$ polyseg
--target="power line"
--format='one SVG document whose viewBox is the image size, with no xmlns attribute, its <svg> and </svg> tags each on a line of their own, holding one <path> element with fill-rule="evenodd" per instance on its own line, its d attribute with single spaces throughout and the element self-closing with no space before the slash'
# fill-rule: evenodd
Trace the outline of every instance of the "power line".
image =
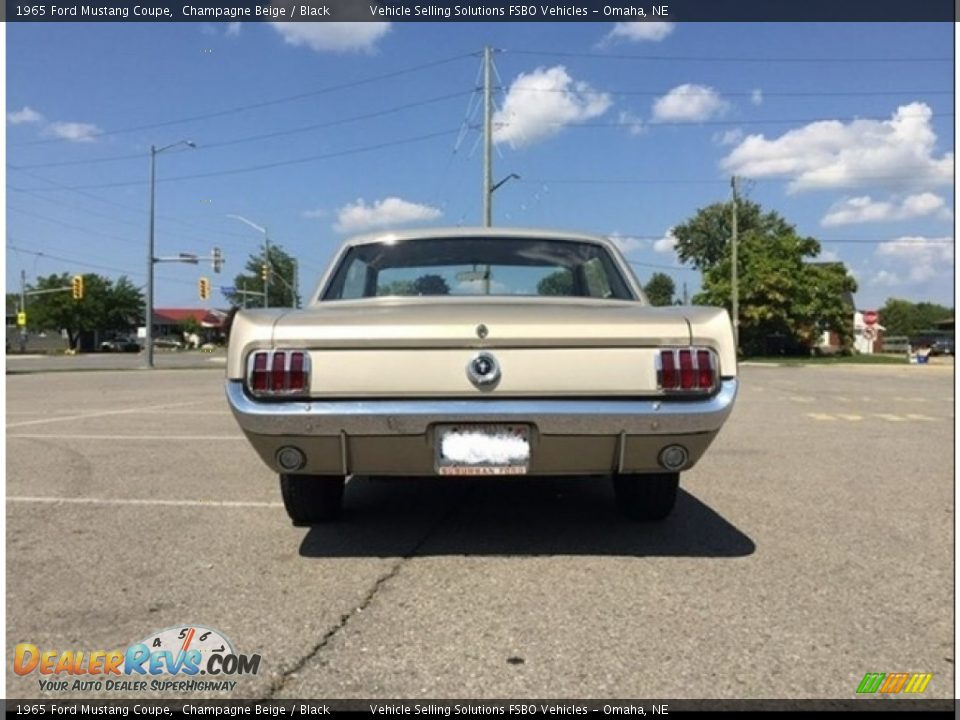
<svg viewBox="0 0 960 720">
<path fill-rule="evenodd" d="M 224 170 L 161 178 L 156 183 L 209 178 L 246 173 L 347 156 L 424 141 L 458 133 L 460 128 L 455 128 L 416 136 L 338 151 L 280 161 Z M 127 181 L 86 185 L 64 186 L 63 189 L 78 190 L 99 189 L 148 185 L 148 181 Z M 44 191 L 44 188 L 30 188 L 31 191 Z"/>
<path fill-rule="evenodd" d="M 838 91 L 769 91 L 759 88 L 764 99 L 775 97 L 863 97 L 901 95 L 954 95 L 954 89 L 935 90 L 860 90 Z M 718 94 L 724 97 L 752 97 L 754 92 L 718 91 L 708 88 L 701 90 L 687 90 L 681 91 L 676 88 L 659 90 L 625 90 L 596 88 L 591 91 L 597 94 L 608 94 L 618 96 L 663 96 L 668 94 L 672 96 L 712 96 Z M 546 88 L 522 87 L 517 89 L 517 93 L 570 93 L 570 89 L 560 88 Z"/>
<path fill-rule="evenodd" d="M 96 269 L 122 273 L 123 275 L 140 276 L 145 276 L 146 273 L 117 267 L 93 263 L 46 252 L 29 250 L 13 244 L 8 241 L 6 246 L 13 251 L 38 257 L 42 257 L 70 263 L 74 265 Z M 164 277 L 159 278 L 171 282 L 175 282 L 183 284 L 194 285 L 193 281 L 180 278 Z M 15 238 L 10 237 L 9 239 L 18 242 Z"/>
<path fill-rule="evenodd" d="M 645 55 L 614 53 L 597 53 L 543 50 L 507 50 L 503 52 L 514 55 L 623 60 L 663 61 L 668 62 L 706 62 L 717 63 L 722 62 L 745 63 L 895 63 L 954 62 L 953 56 L 913 57 L 777 57 L 738 56 L 687 56 Z"/>
<path fill-rule="evenodd" d="M 384 116 L 415 108 L 439 103 L 451 99 L 472 95 L 475 91 L 471 90 L 446 94 L 381 110 L 289 129 L 253 135 L 217 142 L 200 144 L 194 149 L 200 151 L 292 135 Z M 19 170 L 115 162 L 130 160 L 142 160 L 148 156 L 143 153 L 136 153 L 81 160 L 58 161 L 16 166 Z"/>
<path fill-rule="evenodd" d="M 317 89 L 278 98 L 170 120 L 92 133 L 87 137 L 96 138 L 194 122 L 285 103 L 360 86 L 398 77 L 451 63 L 466 58 L 475 56 L 477 53 L 464 53 L 453 56 L 349 82 L 332 85 Z M 31 146 L 68 141 L 65 137 L 9 144 L 12 147 Z"/>
</svg>

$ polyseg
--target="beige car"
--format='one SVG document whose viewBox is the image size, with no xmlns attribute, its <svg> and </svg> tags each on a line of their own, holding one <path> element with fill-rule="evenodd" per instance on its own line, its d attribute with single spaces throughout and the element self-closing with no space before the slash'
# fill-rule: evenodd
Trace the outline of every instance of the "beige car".
<svg viewBox="0 0 960 720">
<path fill-rule="evenodd" d="M 612 476 L 618 504 L 628 517 L 652 521 L 666 517 L 675 505 L 680 471 L 691 468 L 706 451 L 731 411 L 737 391 L 737 364 L 730 318 L 724 309 L 704 307 L 651 307 L 617 246 L 603 237 L 546 231 L 478 227 L 377 233 L 348 240 L 339 251 L 304 309 L 243 310 L 234 317 L 229 339 L 226 394 L 237 421 L 264 462 L 279 475 L 283 502 L 295 525 L 308 525 L 337 518 L 347 476 L 470 476 L 483 475 Z"/>
</svg>

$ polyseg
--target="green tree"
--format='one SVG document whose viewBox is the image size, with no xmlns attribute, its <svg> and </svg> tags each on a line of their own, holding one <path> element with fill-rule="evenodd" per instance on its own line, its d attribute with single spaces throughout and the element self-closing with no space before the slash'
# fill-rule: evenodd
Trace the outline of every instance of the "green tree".
<svg viewBox="0 0 960 720">
<path fill-rule="evenodd" d="M 554 272 L 542 278 L 537 285 L 537 294 L 543 296 L 569 296 L 573 295 L 573 275 L 570 270 L 562 269 Z"/>
<path fill-rule="evenodd" d="M 427 296 L 446 295 L 450 295 L 450 289 L 446 281 L 442 276 L 434 274 L 426 274 L 417 278 L 413 284 L 416 295 Z"/>
<path fill-rule="evenodd" d="M 54 329 L 67 331 L 70 348 L 76 348 L 81 333 L 97 331 L 113 332 L 127 332 L 144 321 L 144 301 L 140 290 L 130 283 L 126 276 L 114 281 L 96 274 L 84 274 L 84 297 L 76 301 L 69 290 L 59 290 L 70 286 L 72 275 L 64 273 L 38 278 L 36 283 L 28 287 L 27 309 L 28 327 L 35 329 Z M 58 290 L 40 295 L 29 296 L 30 290 Z"/>
<path fill-rule="evenodd" d="M 673 279 L 664 273 L 656 272 L 651 277 L 647 284 L 642 288 L 652 306 L 665 306 L 672 305 L 675 292 L 675 285 Z"/>
<path fill-rule="evenodd" d="M 283 250 L 282 245 L 270 245 L 269 260 L 269 307 L 293 307 L 300 304 L 299 294 L 294 297 L 295 259 Z M 236 291 L 245 290 L 262 294 L 258 295 L 245 295 L 241 292 L 225 293 L 227 298 L 232 305 L 250 307 L 263 307 L 264 281 L 262 275 L 264 257 L 261 251 L 250 255 L 245 266 L 246 272 L 235 276 L 233 285 Z"/>
<path fill-rule="evenodd" d="M 954 317 L 954 310 L 937 304 L 925 302 L 915 303 L 905 299 L 889 298 L 879 312 L 879 323 L 885 328 L 884 333 L 888 336 L 904 335 L 909 337 L 917 334 L 925 330 L 935 329 L 937 322 Z"/>
<path fill-rule="evenodd" d="M 813 238 L 799 236 L 786 224 L 789 232 L 772 235 L 764 228 L 749 230 L 741 236 L 738 244 L 739 324 L 740 347 L 746 355 L 765 354 L 770 339 L 776 337 L 788 348 L 813 347 L 824 330 L 836 331 L 847 345 L 851 342 L 853 309 L 849 302 L 850 295 L 856 290 L 856 283 L 842 263 L 810 263 L 820 253 L 820 244 Z M 728 249 L 721 259 L 704 274 L 703 291 L 694 298 L 694 303 L 723 306 L 731 310 L 731 264 Z"/>
<path fill-rule="evenodd" d="M 676 238 L 675 248 L 681 263 L 691 263 L 698 269 L 706 271 L 715 266 L 725 256 L 732 234 L 732 223 L 731 218 L 732 202 L 713 204 L 698 210 L 690 220 L 673 228 L 673 233 Z M 738 236 L 743 236 L 753 231 L 767 237 L 775 237 L 793 232 L 793 227 L 775 212 L 763 213 L 760 205 L 749 200 L 739 199 L 737 204 Z"/>
</svg>

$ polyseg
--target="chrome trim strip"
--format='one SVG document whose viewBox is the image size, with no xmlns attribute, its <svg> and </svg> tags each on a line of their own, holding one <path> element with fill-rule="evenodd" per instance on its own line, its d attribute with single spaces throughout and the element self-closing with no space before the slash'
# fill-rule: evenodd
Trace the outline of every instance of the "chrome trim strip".
<svg viewBox="0 0 960 720">
<path fill-rule="evenodd" d="M 604 435 L 661 435 L 712 432 L 720 429 L 732 409 L 738 389 L 737 379 L 722 380 L 719 392 L 709 398 L 677 400 L 669 398 L 635 399 L 499 399 L 488 397 L 472 399 L 376 399 L 281 401 L 257 401 L 246 394 L 240 381 L 226 380 L 227 399 L 241 428 L 250 434 L 302 436 L 373 435 L 421 435 L 436 423 L 484 422 L 499 423 L 527 422 L 535 425 L 541 434 Z"/>
</svg>

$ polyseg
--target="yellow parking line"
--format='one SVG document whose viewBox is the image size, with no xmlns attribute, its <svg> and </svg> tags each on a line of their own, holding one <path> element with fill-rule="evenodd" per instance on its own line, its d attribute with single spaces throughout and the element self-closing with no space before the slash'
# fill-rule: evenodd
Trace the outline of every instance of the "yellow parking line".
<svg viewBox="0 0 960 720">
<path fill-rule="evenodd" d="M 875 413 L 874 416 L 891 422 L 903 422 L 907 419 L 894 414 L 882 413 Z"/>
<path fill-rule="evenodd" d="M 833 421 L 837 419 L 833 416 L 825 413 L 806 413 L 807 416 L 813 419 L 821 421 Z"/>
<path fill-rule="evenodd" d="M 854 414 L 838 414 L 838 417 L 850 421 L 859 421 L 863 420 L 863 416 Z"/>
</svg>

